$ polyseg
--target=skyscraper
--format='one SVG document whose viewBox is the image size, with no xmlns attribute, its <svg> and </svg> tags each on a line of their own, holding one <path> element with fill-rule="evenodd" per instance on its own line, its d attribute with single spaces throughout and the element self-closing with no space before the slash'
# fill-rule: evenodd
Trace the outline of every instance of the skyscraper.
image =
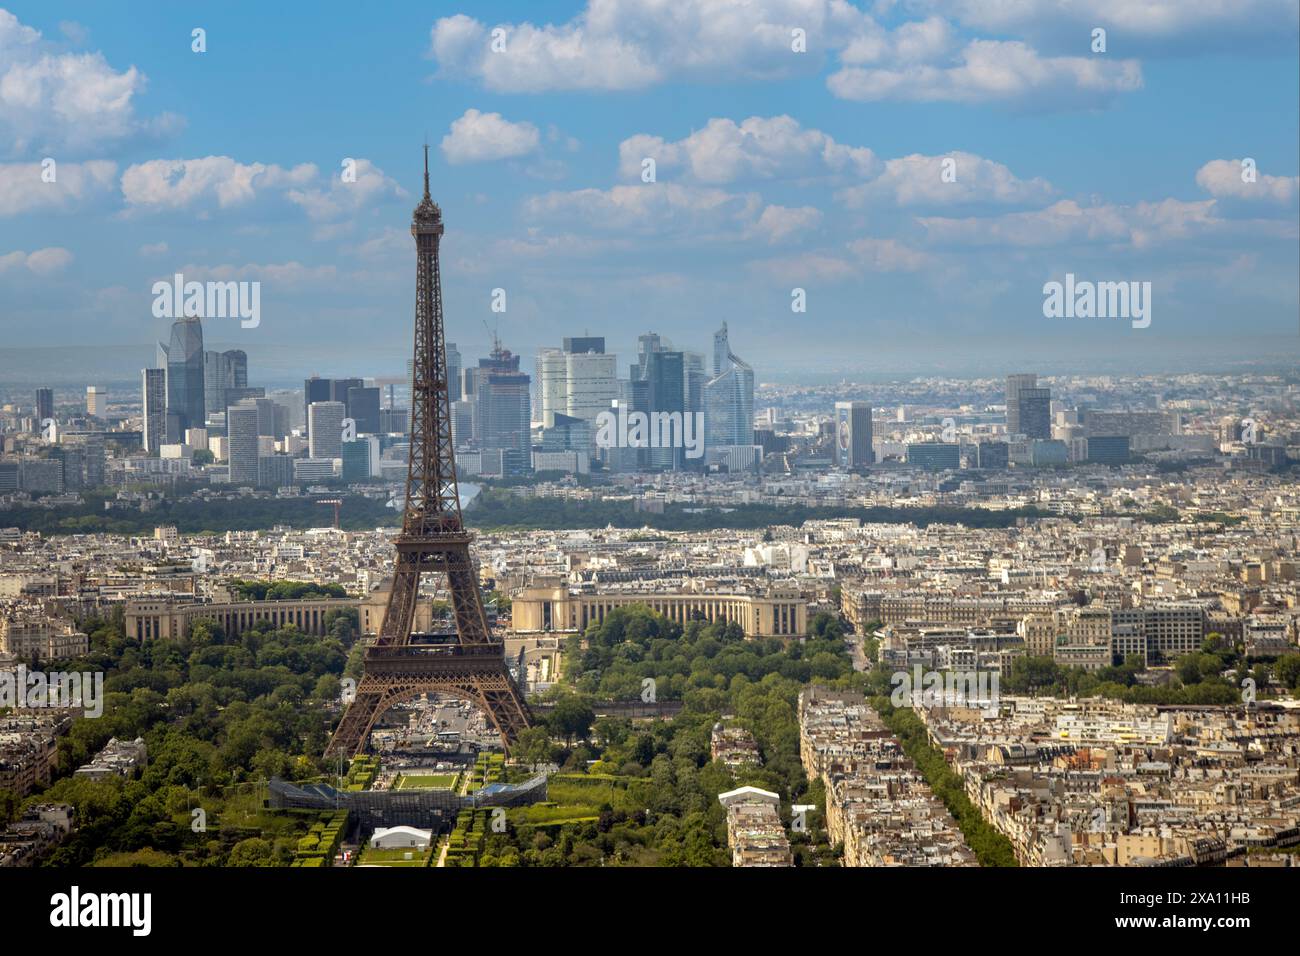
<svg viewBox="0 0 1300 956">
<path fill-rule="evenodd" d="M 161 368 L 142 369 L 142 413 L 143 448 L 151 454 L 157 454 L 166 437 L 166 370 Z"/>
<path fill-rule="evenodd" d="M 835 459 L 838 466 L 848 469 L 864 467 L 874 462 L 871 405 L 862 401 L 843 401 L 835 403 L 835 430 L 834 437 Z"/>
<path fill-rule="evenodd" d="M 227 407 L 228 454 L 230 481 L 233 485 L 250 486 L 259 484 L 259 410 L 255 400 L 248 399 Z"/>
<path fill-rule="evenodd" d="M 593 336 L 585 335 L 580 337 L 563 337 L 562 342 L 562 348 L 566 353 L 581 354 L 590 352 L 605 353 L 605 338 L 601 336 Z"/>
<path fill-rule="evenodd" d="M 554 428 L 560 419 L 565 419 L 566 434 L 580 427 L 586 428 L 592 438 L 595 432 L 597 416 L 610 409 L 611 403 L 619 397 L 619 383 L 617 377 L 617 355 L 605 353 L 604 337 L 584 336 L 580 337 L 565 337 L 563 349 L 546 348 L 539 352 L 537 361 L 541 418 L 544 428 Z M 591 446 L 591 440 L 578 440 L 583 449 Z M 571 420 L 582 420 L 586 425 L 576 427 Z"/>
<path fill-rule="evenodd" d="M 353 415 L 348 405 L 348 396 L 351 389 L 364 387 L 364 380 L 357 378 L 331 379 L 329 401 L 342 402 L 345 406 L 345 413 L 348 417 Z"/>
<path fill-rule="evenodd" d="M 375 434 L 380 430 L 380 391 L 379 387 L 354 386 L 348 389 L 346 405 L 348 417 L 354 418 L 357 433 Z"/>
<path fill-rule="evenodd" d="M 446 355 L 448 394 L 449 402 L 461 401 L 462 393 L 462 383 L 461 376 L 463 363 L 461 354 L 454 343 L 448 342 L 446 346 Z"/>
<path fill-rule="evenodd" d="M 314 375 L 304 381 L 304 423 L 308 418 L 308 411 L 312 403 L 331 400 L 331 380 Z"/>
<path fill-rule="evenodd" d="M 52 388 L 44 387 L 36 389 L 36 401 L 35 405 L 36 411 L 37 427 L 39 428 L 44 421 L 54 417 L 54 396 Z"/>
<path fill-rule="evenodd" d="M 564 407 L 560 411 L 565 415 L 593 423 L 600 413 L 609 409 L 611 404 L 619 395 L 619 386 L 617 378 L 617 355 L 604 352 L 602 338 L 599 350 L 577 351 L 566 351 L 564 365 Z M 566 339 L 565 342 L 588 342 L 592 339 Z"/>
<path fill-rule="evenodd" d="M 342 457 L 342 425 L 345 414 L 345 405 L 341 402 L 335 401 L 313 402 L 308 408 L 308 424 L 309 456 L 314 459 L 338 459 Z"/>
<path fill-rule="evenodd" d="M 1007 430 L 1008 437 L 1023 433 L 1021 429 L 1019 393 L 1022 388 L 1035 388 L 1037 384 L 1037 376 L 1033 373 L 1010 374 L 1006 380 L 1005 395 Z"/>
<path fill-rule="evenodd" d="M 1018 396 L 1018 421 L 1019 433 L 1029 438 L 1046 440 L 1051 438 L 1050 388 L 1045 387 L 1021 387 Z"/>
<path fill-rule="evenodd" d="M 172 325 L 169 345 L 158 347 L 166 359 L 167 421 L 167 437 L 169 442 L 176 443 L 182 441 L 186 429 L 204 427 L 206 420 L 204 386 L 204 356 L 202 327 L 199 317 L 179 318 Z"/>
<path fill-rule="evenodd" d="M 676 414 L 680 420 L 685 410 L 685 366 L 683 352 L 659 349 L 646 352 L 643 367 L 644 389 L 634 391 L 634 410 L 645 412 L 648 416 Z M 651 447 L 645 449 L 644 464 L 652 470 L 680 470 L 685 459 L 683 447 Z M 654 336 L 654 345 L 660 345 L 658 336 Z"/>
<path fill-rule="evenodd" d="M 481 359 L 476 377 L 478 385 L 476 431 L 481 449 L 502 449 L 503 468 L 507 474 L 522 474 L 531 470 L 531 414 L 530 377 L 519 370 L 519 358 L 496 342 L 489 358 Z"/>
<path fill-rule="evenodd" d="M 102 390 L 96 386 L 88 386 L 86 389 L 86 408 L 88 417 L 98 417 L 102 416 L 105 410 L 104 405 L 104 396 Z"/>
<path fill-rule="evenodd" d="M 715 334 L 713 359 L 714 375 L 704 386 L 705 442 L 706 448 L 712 446 L 747 446 L 753 444 L 754 374 L 752 368 L 730 350 L 727 326 L 725 322 Z M 870 450 L 870 421 L 868 413 L 867 436 Z"/>
<path fill-rule="evenodd" d="M 204 351 L 204 376 L 205 410 L 208 415 L 224 413 L 226 406 L 242 398 L 230 396 L 231 390 L 246 390 L 248 385 L 247 356 L 243 350 L 228 350 L 224 352 Z"/>
<path fill-rule="evenodd" d="M 565 414 L 567 385 L 567 355 L 562 349 L 544 348 L 537 353 L 536 366 L 538 385 L 538 404 L 540 411 L 540 419 L 544 427 L 553 426 L 555 414 Z"/>
</svg>

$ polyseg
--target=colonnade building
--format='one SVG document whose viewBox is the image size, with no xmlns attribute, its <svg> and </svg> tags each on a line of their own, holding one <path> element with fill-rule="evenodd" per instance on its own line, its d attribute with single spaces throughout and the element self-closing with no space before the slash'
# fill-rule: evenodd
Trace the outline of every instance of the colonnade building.
<svg viewBox="0 0 1300 956">
<path fill-rule="evenodd" d="M 564 585 L 527 587 L 512 597 L 513 630 L 517 633 L 536 632 L 583 632 L 591 623 L 601 623 L 608 614 L 618 608 L 641 605 L 684 626 L 693 620 L 736 623 L 748 638 L 771 637 L 793 638 L 805 636 L 808 621 L 807 604 L 797 587 L 778 586 L 755 592 L 721 593 L 709 590 L 706 582 L 696 581 L 692 590 L 624 590 L 597 592 L 574 592 Z"/>
</svg>

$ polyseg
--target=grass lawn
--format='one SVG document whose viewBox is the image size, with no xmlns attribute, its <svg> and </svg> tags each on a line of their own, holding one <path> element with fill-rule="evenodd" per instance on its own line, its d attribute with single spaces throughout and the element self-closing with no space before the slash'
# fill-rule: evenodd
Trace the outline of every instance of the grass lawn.
<svg viewBox="0 0 1300 956">
<path fill-rule="evenodd" d="M 403 774 L 399 776 L 394 785 L 394 790 L 429 789 L 454 789 L 459 776 L 456 772 L 445 774 Z"/>
<path fill-rule="evenodd" d="M 430 855 L 430 850 L 423 851 L 411 848 L 377 849 L 366 847 L 358 861 L 359 865 L 374 865 L 420 867 L 427 865 Z M 405 859 L 407 853 L 413 855 L 410 860 Z"/>
</svg>

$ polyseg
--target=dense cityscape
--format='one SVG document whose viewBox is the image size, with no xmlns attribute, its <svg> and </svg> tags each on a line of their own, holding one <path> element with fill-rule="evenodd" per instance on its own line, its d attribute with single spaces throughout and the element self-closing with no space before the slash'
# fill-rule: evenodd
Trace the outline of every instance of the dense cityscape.
<svg viewBox="0 0 1300 956">
<path fill-rule="evenodd" d="M 409 453 L 410 385 L 373 377 L 307 378 L 298 391 L 250 385 L 244 353 L 204 351 L 202 321 L 181 319 L 136 388 L 88 386 L 83 395 L 47 387 L 3 405 L 0 652 L 22 696 L 24 673 L 104 671 L 99 712 L 18 707 L 5 716 L 0 784 L 9 820 L 0 855 L 6 865 L 215 859 L 299 865 L 550 865 L 588 861 L 755 865 L 1289 865 L 1300 842 L 1299 576 L 1300 420 L 1295 372 L 1133 377 L 1008 375 L 1004 380 L 919 380 L 806 388 L 758 384 L 722 322 L 709 356 L 642 334 L 626 379 L 602 336 L 578 335 L 537 353 L 534 376 L 501 344 L 474 365 L 446 346 L 449 423 L 489 621 L 541 721 L 497 764 L 482 762 L 502 745 L 479 711 L 429 693 L 384 718 L 361 770 L 322 765 L 320 728 L 219 729 L 197 752 L 215 775 L 185 770 L 186 723 L 239 699 L 256 714 L 292 702 L 328 718 L 383 621 Z M 229 846 L 180 834 L 140 841 L 125 820 L 99 817 L 86 785 L 118 793 L 142 786 L 176 815 L 176 801 L 229 803 L 267 786 L 266 807 L 337 807 L 337 786 L 386 824 L 368 834 L 341 823 L 330 846 L 308 852 L 292 827 L 262 818 L 259 833 Z M 625 406 L 656 423 L 699 417 L 702 453 L 690 458 L 685 440 L 612 442 L 599 437 L 600 414 Z M 447 624 L 451 598 L 444 581 L 422 584 L 415 630 Z M 155 641 L 174 644 L 168 676 L 142 677 L 140 654 Z M 703 660 L 685 668 L 656 641 L 704 642 Z M 597 654 L 615 636 L 642 649 Z M 939 675 L 937 696 L 922 694 L 921 675 Z M 486 826 L 503 806 L 505 829 Z"/>
</svg>

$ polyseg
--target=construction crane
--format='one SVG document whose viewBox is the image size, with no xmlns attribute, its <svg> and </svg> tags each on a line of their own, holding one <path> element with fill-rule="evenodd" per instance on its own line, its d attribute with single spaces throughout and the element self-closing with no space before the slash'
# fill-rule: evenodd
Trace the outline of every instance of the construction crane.
<svg viewBox="0 0 1300 956">
<path fill-rule="evenodd" d="M 315 503 L 319 505 L 333 505 L 334 509 L 334 522 L 333 526 L 335 530 L 340 530 L 340 509 L 343 503 L 341 498 L 324 498 L 322 499 L 317 499 Z"/>
</svg>

